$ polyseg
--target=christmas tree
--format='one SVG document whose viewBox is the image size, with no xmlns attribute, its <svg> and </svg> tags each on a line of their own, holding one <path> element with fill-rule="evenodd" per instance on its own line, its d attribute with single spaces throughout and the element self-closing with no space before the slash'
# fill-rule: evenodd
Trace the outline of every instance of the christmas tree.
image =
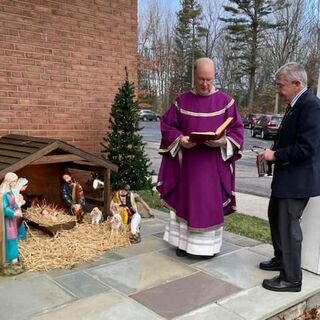
<svg viewBox="0 0 320 320">
<path fill-rule="evenodd" d="M 118 172 L 112 172 L 111 177 L 112 190 L 116 190 L 122 188 L 124 184 L 129 184 L 132 190 L 148 190 L 152 189 L 152 176 L 153 172 L 149 170 L 151 163 L 145 152 L 144 148 L 145 144 L 140 133 L 138 112 L 139 110 L 137 101 L 135 101 L 134 84 L 129 82 L 127 68 L 125 68 L 126 74 L 126 79 L 116 95 L 111 110 L 109 125 L 109 131 L 104 140 L 102 153 L 106 154 L 109 161 L 110 161 L 118 166 Z"/>
</svg>

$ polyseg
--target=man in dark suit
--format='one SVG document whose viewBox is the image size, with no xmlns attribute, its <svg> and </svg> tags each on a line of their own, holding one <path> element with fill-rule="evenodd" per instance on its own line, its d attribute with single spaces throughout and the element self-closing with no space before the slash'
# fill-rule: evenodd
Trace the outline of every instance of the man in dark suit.
<svg viewBox="0 0 320 320">
<path fill-rule="evenodd" d="M 299 220 L 310 197 L 320 196 L 320 101 L 312 92 L 307 89 L 307 75 L 305 70 L 299 63 L 289 62 L 280 68 L 276 74 L 276 91 L 280 97 L 288 106 L 285 116 L 281 124 L 272 150 L 268 149 L 259 155 L 261 160 L 274 162 L 274 172 L 271 186 L 272 190 L 268 210 L 268 215 L 274 251 L 274 257 L 269 261 L 260 262 L 259 267 L 264 270 L 280 271 L 280 275 L 271 279 L 265 279 L 262 284 L 265 289 L 276 291 L 286 291 L 297 292 L 301 290 L 302 279 L 301 262 L 301 253 L 302 233 Z"/>
</svg>

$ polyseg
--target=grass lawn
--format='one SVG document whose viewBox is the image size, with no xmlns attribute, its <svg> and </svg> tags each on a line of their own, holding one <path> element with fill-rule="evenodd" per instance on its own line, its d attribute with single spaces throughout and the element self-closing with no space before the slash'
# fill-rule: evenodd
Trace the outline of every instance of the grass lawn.
<svg viewBox="0 0 320 320">
<path fill-rule="evenodd" d="M 138 192 L 139 194 L 143 199 L 150 207 L 164 212 L 168 212 L 169 214 L 169 210 L 166 206 L 164 202 L 160 197 L 158 192 L 152 192 L 148 190 L 143 190 Z"/>
<path fill-rule="evenodd" d="M 237 234 L 258 240 L 268 243 L 271 243 L 271 238 L 269 225 L 268 221 L 255 217 L 239 213 L 234 213 L 225 217 L 224 230 Z"/>
<path fill-rule="evenodd" d="M 258 218 L 239 213 L 234 213 L 225 217 L 225 222 L 224 229 L 227 231 L 244 236 L 258 240 L 268 243 L 272 243 L 271 242 L 270 230 L 268 221 Z M 140 195 L 148 205 L 152 208 L 166 212 L 169 212 L 168 208 L 166 207 L 164 202 L 161 200 L 158 192 L 144 191 L 139 191 Z"/>
</svg>

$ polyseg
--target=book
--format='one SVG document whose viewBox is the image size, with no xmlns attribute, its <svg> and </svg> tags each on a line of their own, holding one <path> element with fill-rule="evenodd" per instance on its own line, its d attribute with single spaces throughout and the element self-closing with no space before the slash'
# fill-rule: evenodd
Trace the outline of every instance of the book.
<svg viewBox="0 0 320 320">
<path fill-rule="evenodd" d="M 194 142 L 198 144 L 201 144 L 209 140 L 216 140 L 220 138 L 222 136 L 226 129 L 231 123 L 233 119 L 233 117 L 229 117 L 215 130 L 217 131 L 197 132 L 191 132 L 189 136 L 189 140 L 190 142 Z"/>
</svg>

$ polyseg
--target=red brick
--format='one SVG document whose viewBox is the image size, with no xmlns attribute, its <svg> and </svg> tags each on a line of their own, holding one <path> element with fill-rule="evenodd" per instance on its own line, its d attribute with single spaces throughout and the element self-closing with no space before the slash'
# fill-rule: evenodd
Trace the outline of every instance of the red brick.
<svg viewBox="0 0 320 320">
<path fill-rule="evenodd" d="M 40 74 L 36 73 L 28 72 L 23 72 L 22 75 L 23 78 L 38 79 L 40 79 Z"/>
<path fill-rule="evenodd" d="M 18 99 L 14 98 L 2 97 L 4 98 L 0 97 L 0 104 L 18 104 Z"/>
<path fill-rule="evenodd" d="M 37 101 L 36 101 L 32 99 L 19 99 L 19 104 L 26 105 L 36 105 L 38 104 Z"/>
<path fill-rule="evenodd" d="M 67 82 L 67 77 L 63 76 L 50 76 L 50 80 L 54 81 L 63 82 Z"/>
<path fill-rule="evenodd" d="M 17 125 L 12 123 L 2 123 L 1 126 L 1 131 L 13 129 L 17 129 Z M 5 134 L 7 133 L 2 133 Z"/>
<path fill-rule="evenodd" d="M 38 104 L 41 105 L 52 105 L 50 106 L 55 105 L 55 101 L 53 100 L 38 100 Z"/>
<path fill-rule="evenodd" d="M 77 146 L 96 153 L 100 151 L 100 143 L 108 128 L 109 115 L 114 98 L 124 80 L 124 66 L 128 64 L 130 80 L 136 81 L 137 56 L 136 52 L 137 26 L 137 0 L 94 0 L 90 1 L 84 0 L 47 1 L 43 0 L 2 0 L 0 7 L 0 117 L 1 121 L 0 134 L 17 133 L 65 139 Z M 1 126 L 7 122 L 10 117 L 11 121 L 7 127 Z"/>
<path fill-rule="evenodd" d="M 28 59 L 24 59 L 18 58 L 17 61 L 18 64 L 31 65 L 35 65 L 35 61 L 33 60 Z"/>
<path fill-rule="evenodd" d="M 0 42 L 0 48 L 12 50 L 14 49 L 14 44 L 5 42 Z"/>
<path fill-rule="evenodd" d="M 28 98 L 29 94 L 28 92 L 8 92 L 8 96 L 12 97 L 23 98 Z"/>
<path fill-rule="evenodd" d="M 35 53 L 27 53 L 25 54 L 26 58 L 33 59 L 44 60 L 44 56 L 43 54 Z"/>
<path fill-rule="evenodd" d="M 21 51 L 11 50 L 6 50 L 5 53 L 6 56 L 12 56 L 21 57 L 25 57 L 25 53 Z"/>
<path fill-rule="evenodd" d="M 39 53 L 47 54 L 49 55 L 53 53 L 53 49 L 49 48 L 50 49 L 38 47 L 34 49 L 36 50 L 35 51 Z"/>
<path fill-rule="evenodd" d="M 27 83 L 25 79 L 20 78 L 21 76 L 20 74 L 20 77 L 14 78 L 9 78 L 8 81 L 11 85 L 12 84 L 22 85 Z M 22 86 L 19 86 L 19 90 L 24 90 L 20 87 Z"/>
</svg>

